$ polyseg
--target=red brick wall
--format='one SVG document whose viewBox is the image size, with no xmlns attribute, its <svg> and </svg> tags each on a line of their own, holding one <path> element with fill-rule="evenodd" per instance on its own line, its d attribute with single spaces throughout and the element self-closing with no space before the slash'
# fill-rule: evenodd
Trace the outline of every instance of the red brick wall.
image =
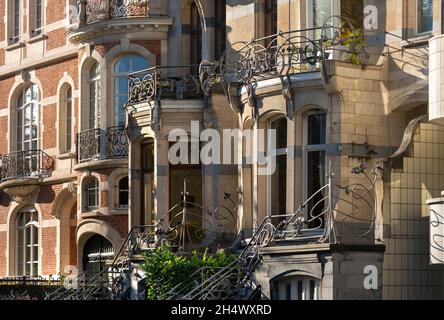
<svg viewBox="0 0 444 320">
<path fill-rule="evenodd" d="M 7 232 L 0 232 L 0 276 L 6 276 L 6 249 L 7 241 L 6 235 L 7 237 Z"/>
<path fill-rule="evenodd" d="M 50 65 L 45 66 L 41 68 L 36 69 L 36 77 L 39 79 L 43 86 L 43 97 L 48 97 L 57 95 L 57 88 L 59 81 L 63 76 L 65 71 L 67 71 L 68 75 L 72 77 L 76 87 L 77 89 L 78 79 L 78 57 L 74 57 L 70 59 Z"/>
<path fill-rule="evenodd" d="M 8 152 L 7 145 L 6 141 L 7 141 L 8 120 L 8 117 L 6 116 L 0 118 L 0 138 L 3 142 L 4 143 L 0 143 L 0 154 L 2 155 L 7 153 Z"/>
<path fill-rule="evenodd" d="M 103 58 L 109 50 L 115 46 L 119 44 L 119 42 L 111 42 L 109 43 L 99 44 L 94 46 L 94 50 L 96 50 Z"/>
<path fill-rule="evenodd" d="M 48 38 L 46 42 L 46 49 L 49 50 L 59 47 L 60 47 L 66 44 L 66 37 L 65 32 L 66 32 L 64 28 L 62 28 L 47 33 Z"/>
<path fill-rule="evenodd" d="M 47 24 L 49 24 L 65 18 L 66 5 L 66 1 L 54 0 L 47 0 L 47 7 L 46 14 Z"/>
<path fill-rule="evenodd" d="M 43 119 L 44 131 L 42 135 L 42 139 L 43 149 L 48 149 L 57 147 L 57 132 L 56 128 L 57 112 L 57 108 L 56 104 L 51 104 L 53 105 L 48 105 L 43 107 Z"/>
<path fill-rule="evenodd" d="M 5 63 L 5 51 L 4 49 L 0 49 L 0 66 L 4 65 Z"/>
<path fill-rule="evenodd" d="M 53 219 L 54 217 L 51 213 L 53 205 L 54 200 L 59 192 L 62 190 L 62 185 L 47 185 L 45 186 L 41 186 L 40 192 L 38 195 L 37 199 L 37 203 L 39 204 L 42 214 L 42 218 L 43 220 L 48 219 Z"/>
<path fill-rule="evenodd" d="M 132 41 L 132 43 L 137 44 L 144 47 L 145 48 L 152 54 L 156 55 L 156 64 L 159 65 L 161 64 L 161 44 L 160 40 L 138 40 L 136 41 Z"/>
<path fill-rule="evenodd" d="M 5 39 L 5 29 L 6 29 L 5 25 L 4 20 L 6 5 L 6 0 L 0 0 L 0 41 L 4 41 Z"/>
<path fill-rule="evenodd" d="M 42 228 L 42 243 L 41 241 L 42 250 L 41 267 L 43 275 L 52 275 L 56 274 L 56 257 L 55 250 L 57 241 L 56 237 L 57 237 L 57 227 L 52 227 L 50 228 Z"/>
</svg>

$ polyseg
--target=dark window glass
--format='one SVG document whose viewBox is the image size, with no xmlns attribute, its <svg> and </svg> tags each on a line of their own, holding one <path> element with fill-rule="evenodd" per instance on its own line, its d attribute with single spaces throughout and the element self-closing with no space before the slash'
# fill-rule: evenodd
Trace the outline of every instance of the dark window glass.
<svg viewBox="0 0 444 320">
<path fill-rule="evenodd" d="M 325 133 L 326 125 L 326 116 L 323 112 L 319 114 L 315 114 L 308 116 L 307 127 L 308 125 L 308 135 L 307 144 L 310 145 L 318 145 L 325 144 L 326 142 L 326 131 Z"/>
<path fill-rule="evenodd" d="M 226 48 L 226 0 L 219 0 L 214 2 L 216 7 L 215 10 L 215 59 L 218 60 L 220 59 Z"/>
<path fill-rule="evenodd" d="M 417 7 L 418 5 L 417 12 L 417 32 L 420 33 L 431 32 L 433 29 L 433 0 L 417 0 Z"/>
<path fill-rule="evenodd" d="M 190 42 L 191 53 L 190 51 L 191 61 L 191 65 L 199 65 L 202 60 L 202 30 L 199 12 L 196 4 L 194 2 L 191 6 L 191 10 L 190 23 L 191 27 Z M 193 68 L 193 72 L 195 72 L 195 68 Z"/>
<path fill-rule="evenodd" d="M 125 208 L 123 207 L 128 207 L 129 199 L 129 178 L 127 177 L 123 177 L 125 178 L 120 179 L 119 184 L 119 207 Z"/>
</svg>

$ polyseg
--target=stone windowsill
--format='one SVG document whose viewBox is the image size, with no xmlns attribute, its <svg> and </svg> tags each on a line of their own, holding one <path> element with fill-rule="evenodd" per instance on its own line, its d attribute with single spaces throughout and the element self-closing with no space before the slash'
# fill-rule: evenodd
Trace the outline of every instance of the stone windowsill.
<svg viewBox="0 0 444 320">
<path fill-rule="evenodd" d="M 429 38 L 430 40 L 433 36 L 433 34 L 431 33 L 426 33 L 424 34 L 416 35 L 412 37 L 402 41 L 401 44 L 402 47 L 405 48 L 420 46 L 428 44 Z"/>
<path fill-rule="evenodd" d="M 33 36 L 27 40 L 27 43 L 31 43 L 30 44 L 47 39 L 49 37 L 44 33 L 40 33 L 40 34 Z"/>
<path fill-rule="evenodd" d="M 26 45 L 23 42 L 19 41 L 18 42 L 11 44 L 5 48 L 6 51 L 10 51 L 20 48 L 24 47 Z"/>
<path fill-rule="evenodd" d="M 75 159 L 75 154 L 71 152 L 66 152 L 68 153 L 64 153 L 57 156 L 57 159 L 62 160 L 71 159 Z"/>
</svg>

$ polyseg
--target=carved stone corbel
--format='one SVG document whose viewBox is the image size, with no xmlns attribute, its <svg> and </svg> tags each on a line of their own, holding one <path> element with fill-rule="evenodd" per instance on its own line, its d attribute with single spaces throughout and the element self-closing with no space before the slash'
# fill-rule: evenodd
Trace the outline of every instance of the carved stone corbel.
<svg viewBox="0 0 444 320">
<path fill-rule="evenodd" d="M 291 87 L 291 82 L 289 77 L 287 76 L 286 78 L 282 78 L 281 80 L 282 86 L 282 95 L 284 98 L 286 102 L 286 116 L 288 120 L 294 120 L 295 115 L 293 101 L 293 93 Z"/>
</svg>

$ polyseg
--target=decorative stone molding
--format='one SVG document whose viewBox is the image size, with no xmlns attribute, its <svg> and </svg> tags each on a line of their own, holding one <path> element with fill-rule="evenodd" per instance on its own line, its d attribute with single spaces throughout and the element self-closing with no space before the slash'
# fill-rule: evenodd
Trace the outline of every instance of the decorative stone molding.
<svg viewBox="0 0 444 320">
<path fill-rule="evenodd" d="M 39 193 L 40 189 L 40 184 L 38 179 L 29 179 L 25 180 L 21 179 L 19 181 L 15 180 L 8 181 L 1 184 L 0 188 L 12 198 L 16 203 L 21 204 L 28 202 L 31 202 L 34 197 Z"/>
</svg>

